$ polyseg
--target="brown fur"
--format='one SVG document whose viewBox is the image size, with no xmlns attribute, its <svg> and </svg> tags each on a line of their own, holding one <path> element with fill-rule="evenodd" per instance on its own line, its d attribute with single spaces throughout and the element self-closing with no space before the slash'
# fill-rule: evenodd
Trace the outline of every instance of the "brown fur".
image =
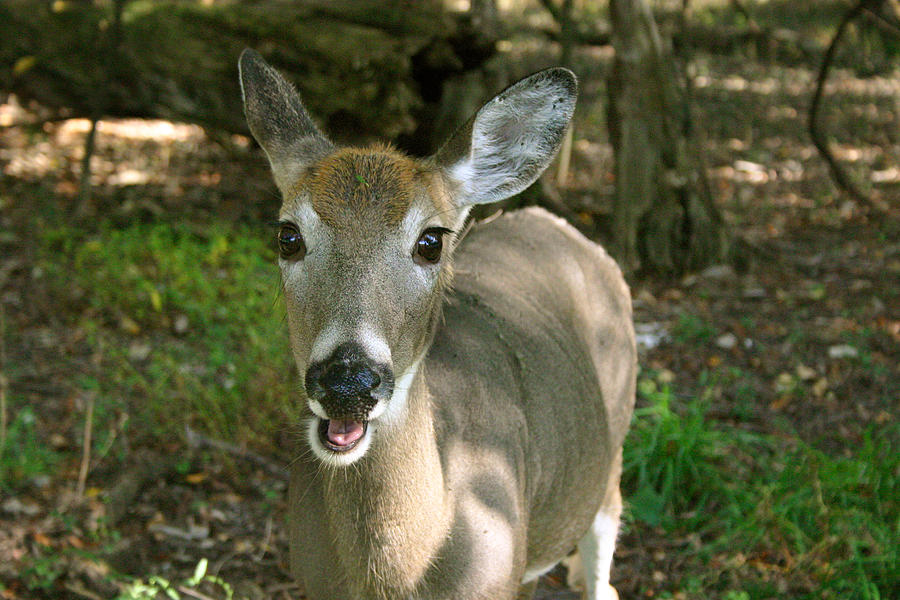
<svg viewBox="0 0 900 600">
<path fill-rule="evenodd" d="M 335 228 L 347 226 L 349 216 L 351 221 L 362 221 L 383 227 L 395 227 L 400 223 L 423 186 L 436 213 L 453 210 L 440 174 L 426 164 L 410 157 L 388 145 L 376 144 L 365 148 L 343 148 L 323 158 L 306 170 L 286 194 L 286 198 L 311 197 L 313 208 L 326 224 Z"/>
</svg>

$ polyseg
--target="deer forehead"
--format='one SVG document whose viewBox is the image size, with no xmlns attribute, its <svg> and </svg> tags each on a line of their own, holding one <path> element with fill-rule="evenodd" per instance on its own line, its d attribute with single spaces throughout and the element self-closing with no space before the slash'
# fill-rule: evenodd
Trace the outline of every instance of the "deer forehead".
<svg viewBox="0 0 900 600">
<path fill-rule="evenodd" d="M 288 195 L 282 212 L 289 214 L 298 208 L 297 203 L 310 200 L 312 208 L 323 223 L 336 230 L 342 231 L 355 230 L 360 227 L 396 229 L 414 212 L 451 216 L 452 206 L 444 189 L 444 183 L 438 172 L 424 164 L 386 146 L 374 146 L 369 148 L 350 148 L 342 149 L 322 159 L 307 170 L 297 181 Z"/>
</svg>

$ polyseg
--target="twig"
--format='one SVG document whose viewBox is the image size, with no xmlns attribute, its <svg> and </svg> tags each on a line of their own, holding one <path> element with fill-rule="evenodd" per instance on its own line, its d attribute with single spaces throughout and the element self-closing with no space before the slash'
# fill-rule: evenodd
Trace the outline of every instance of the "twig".
<svg viewBox="0 0 900 600">
<path fill-rule="evenodd" d="M 264 537 L 262 544 L 260 546 L 260 550 L 254 558 L 256 563 L 257 562 L 261 561 L 269 550 L 273 531 L 273 520 L 271 516 L 269 516 L 266 521 Z"/>
<path fill-rule="evenodd" d="M 83 440 L 83 450 L 81 463 L 76 491 L 76 497 L 81 498 L 83 497 L 90 464 L 93 420 L 93 414 L 95 398 L 95 394 L 91 392 L 86 395 L 87 401 Z"/>
<path fill-rule="evenodd" d="M 0 456 L 2 456 L 5 449 L 7 437 L 8 421 L 7 392 L 8 381 L 5 372 L 6 355 L 5 346 L 5 314 L 2 303 L 0 306 Z"/>
<path fill-rule="evenodd" d="M 81 166 L 79 189 L 79 205 L 82 212 L 86 212 L 87 204 L 90 200 L 91 194 L 91 173 L 90 162 L 95 150 L 95 142 L 97 126 L 99 122 L 99 117 L 93 114 L 90 120 L 91 124 L 85 141 Z"/>
<path fill-rule="evenodd" d="M 818 118 L 826 80 L 835 55 L 837 47 L 850 23 L 858 17 L 865 11 L 873 11 L 885 0 L 859 0 L 843 17 L 833 38 L 826 52 L 818 75 L 816 88 L 812 101 L 809 114 L 808 129 L 814 144 L 829 166 L 833 179 L 837 185 L 855 199 L 868 206 L 884 210 L 882 206 L 863 192 L 847 174 L 831 153 L 828 143 L 820 129 Z"/>
<path fill-rule="evenodd" d="M 884 32 L 895 36 L 900 37 L 900 22 L 895 18 L 890 18 L 881 11 L 874 11 L 870 9 L 866 9 L 866 16 L 880 29 Z"/>
<path fill-rule="evenodd" d="M 103 597 L 89 590 L 79 583 L 66 583 L 64 587 L 69 591 L 75 594 L 89 599 L 90 600 L 103 600 Z"/>
<path fill-rule="evenodd" d="M 185 431 L 186 439 L 189 445 L 197 449 L 210 448 L 220 451 L 256 465 L 262 468 L 271 475 L 284 480 L 288 479 L 288 475 L 285 468 L 274 463 L 268 459 L 252 451 L 244 449 L 229 443 L 208 437 L 194 430 L 188 426 L 185 426 Z"/>
<path fill-rule="evenodd" d="M 90 118 L 91 126 L 85 141 L 80 177 L 79 202 L 80 211 L 85 215 L 91 196 L 91 173 L 90 162 L 95 150 L 95 141 L 97 126 L 102 117 L 108 109 L 109 99 L 106 93 L 102 92 L 93 108 Z M 108 88 L 116 78 L 124 40 L 122 27 L 124 6 L 128 0 L 114 0 L 113 7 L 113 19 L 108 38 L 99 46 L 98 51 L 109 56 L 109 60 L 103 63 L 105 69 L 102 77 L 106 80 L 104 88 Z"/>
<path fill-rule="evenodd" d="M 200 600 L 216 600 L 211 597 L 196 591 L 192 589 L 182 585 L 181 585 L 176 589 L 180 592 L 186 595 L 191 596 Z"/>
</svg>

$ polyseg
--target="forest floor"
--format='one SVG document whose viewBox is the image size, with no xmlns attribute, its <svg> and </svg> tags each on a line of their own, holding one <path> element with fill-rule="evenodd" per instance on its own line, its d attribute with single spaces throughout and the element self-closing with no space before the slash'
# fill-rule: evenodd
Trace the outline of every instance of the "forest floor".
<svg viewBox="0 0 900 600">
<path fill-rule="evenodd" d="M 9 103 L 0 107 L 0 345 L 0 386 L 4 415 L 0 455 L 0 598 L 149 598 L 168 589 L 183 598 L 282 598 L 303 597 L 287 573 L 285 470 L 296 435 L 289 401 L 297 383 L 287 352 L 270 226 L 279 202 L 262 157 L 245 139 L 235 138 L 227 151 L 192 125 L 116 120 L 100 124 L 91 199 L 80 200 L 78 178 L 86 121 L 6 127 L 31 115 Z M 825 119 L 838 157 L 885 205 L 873 210 L 839 194 L 805 130 L 814 71 L 734 57 L 705 57 L 695 61 L 693 100 L 715 198 L 739 244 L 737 265 L 720 265 L 674 280 L 643 278 L 631 280 L 641 351 L 639 411 L 628 443 L 623 491 L 629 506 L 612 576 L 622 598 L 898 598 L 900 363 L 900 80 L 896 74 L 864 77 L 839 68 L 827 90 Z M 601 81 L 587 84 L 575 132 L 573 172 L 562 193 L 585 231 L 600 239 L 610 213 L 611 155 L 605 132 Z M 543 579 L 541 598 L 573 598 L 562 566 Z M 223 453 L 186 434 L 187 428 L 237 448 Z"/>
</svg>

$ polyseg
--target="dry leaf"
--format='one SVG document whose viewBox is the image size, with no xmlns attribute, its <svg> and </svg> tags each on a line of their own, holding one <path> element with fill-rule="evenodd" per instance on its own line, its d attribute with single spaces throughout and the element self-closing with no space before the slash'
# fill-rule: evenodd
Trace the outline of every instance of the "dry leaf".
<svg viewBox="0 0 900 600">
<path fill-rule="evenodd" d="M 196 485 L 201 483 L 208 478 L 208 473 L 200 472 L 196 473 L 189 474 L 185 476 L 185 482 Z"/>
</svg>

